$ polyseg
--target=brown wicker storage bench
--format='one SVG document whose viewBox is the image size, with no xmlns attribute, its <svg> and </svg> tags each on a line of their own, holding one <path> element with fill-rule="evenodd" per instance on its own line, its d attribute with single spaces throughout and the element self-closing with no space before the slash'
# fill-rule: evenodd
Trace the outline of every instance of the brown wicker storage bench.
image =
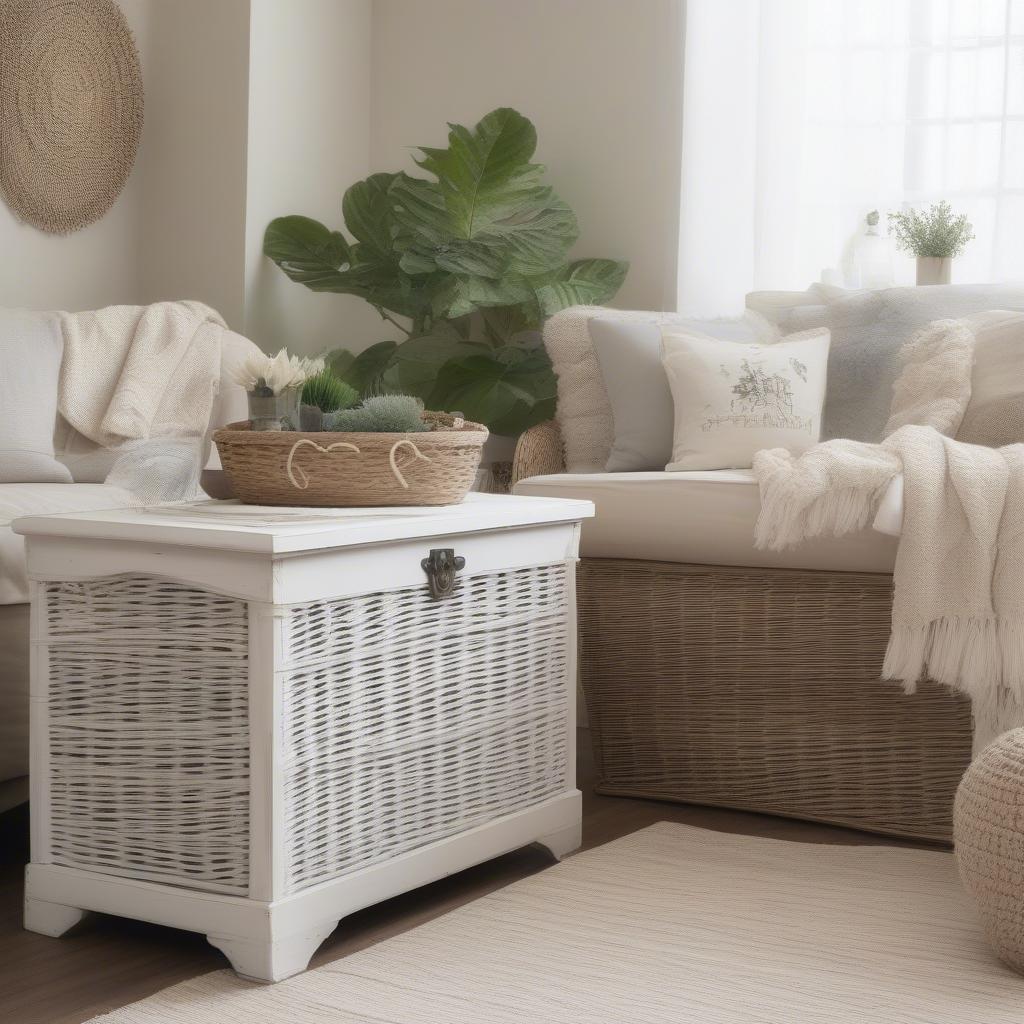
<svg viewBox="0 0 1024 1024">
<path fill-rule="evenodd" d="M 972 724 L 968 700 L 932 683 L 910 696 L 878 677 L 889 631 L 892 580 L 887 574 L 711 566 L 584 556 L 578 580 L 581 681 L 588 707 L 601 793 L 715 805 L 833 823 L 869 831 L 949 842 L 954 791 L 970 759 Z M 546 423 L 521 438 L 513 479 L 560 471 L 560 439 L 555 425 Z"/>
</svg>

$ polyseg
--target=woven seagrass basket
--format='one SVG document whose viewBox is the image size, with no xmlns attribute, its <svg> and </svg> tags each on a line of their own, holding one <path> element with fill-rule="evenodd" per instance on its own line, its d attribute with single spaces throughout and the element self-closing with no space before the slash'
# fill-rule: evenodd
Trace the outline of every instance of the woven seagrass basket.
<svg viewBox="0 0 1024 1024">
<path fill-rule="evenodd" d="M 456 504 L 464 499 L 475 478 L 488 430 L 480 424 L 466 422 L 462 428 L 411 433 L 254 431 L 243 421 L 214 432 L 214 440 L 236 497 L 247 504 L 293 506 L 362 507 L 391 506 L 434 506 Z"/>
</svg>

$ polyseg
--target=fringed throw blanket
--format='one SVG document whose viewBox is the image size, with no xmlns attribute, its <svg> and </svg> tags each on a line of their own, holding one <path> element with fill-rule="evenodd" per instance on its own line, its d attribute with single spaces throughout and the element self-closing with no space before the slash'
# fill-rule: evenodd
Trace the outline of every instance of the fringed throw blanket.
<svg viewBox="0 0 1024 1024">
<path fill-rule="evenodd" d="M 1004 730 L 1024 724 L 1024 444 L 992 449 L 953 440 L 970 398 L 973 333 L 958 320 L 934 323 L 904 348 L 904 372 L 895 386 L 889 437 L 878 445 L 837 439 L 820 444 L 798 457 L 779 449 L 758 453 L 754 463 L 763 502 L 756 535 L 759 548 L 781 549 L 815 536 L 846 534 L 868 526 L 891 479 L 901 472 L 904 477 L 904 519 L 895 568 L 892 631 L 883 666 L 883 678 L 901 681 L 910 693 L 921 678 L 930 678 L 968 694 L 973 701 L 976 750 Z"/>
</svg>

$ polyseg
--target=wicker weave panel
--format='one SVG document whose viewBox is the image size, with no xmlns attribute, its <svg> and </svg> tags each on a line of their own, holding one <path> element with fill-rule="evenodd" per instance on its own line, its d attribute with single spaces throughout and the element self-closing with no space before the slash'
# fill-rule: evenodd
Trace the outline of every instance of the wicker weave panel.
<svg viewBox="0 0 1024 1024">
<path fill-rule="evenodd" d="M 955 788 L 971 757 L 971 720 L 968 700 L 929 683 L 908 698 L 897 685 L 878 679 L 890 625 L 891 577 L 883 575 L 699 566 L 611 559 L 583 559 L 580 574 L 581 672 L 594 738 L 602 792 L 727 806 L 843 824 L 872 831 L 949 841 Z"/>
<path fill-rule="evenodd" d="M 453 597 L 436 602 L 424 586 L 293 608 L 285 627 L 285 786 L 286 890 L 291 893 L 397 855 L 564 792 L 568 736 L 568 565 L 560 564 L 463 577 Z"/>
<path fill-rule="evenodd" d="M 249 827 L 248 632 L 246 603 L 154 577 L 133 576 L 44 585 L 49 649 L 50 832 L 54 864 L 226 893 L 247 893 Z"/>
</svg>

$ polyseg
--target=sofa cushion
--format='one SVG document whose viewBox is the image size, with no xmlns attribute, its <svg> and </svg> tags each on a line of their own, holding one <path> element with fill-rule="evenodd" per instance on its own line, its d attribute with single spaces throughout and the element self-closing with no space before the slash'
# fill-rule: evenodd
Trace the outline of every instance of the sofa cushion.
<svg viewBox="0 0 1024 1024">
<path fill-rule="evenodd" d="M 663 330 L 663 362 L 674 401 L 675 419 L 672 462 L 664 468 L 675 471 L 751 468 L 755 453 L 767 448 L 784 448 L 796 455 L 817 442 L 821 431 L 821 414 L 825 396 L 830 332 L 823 328 L 789 336 L 773 345 L 725 344 L 703 336 L 674 329 Z"/>
<path fill-rule="evenodd" d="M 1000 310 L 966 316 L 963 321 L 974 333 L 975 342 L 970 401 L 956 434 L 957 439 L 968 443 L 995 447 L 1024 442 L 1024 313 Z"/>
<path fill-rule="evenodd" d="M 125 507 L 137 507 L 142 503 L 132 493 L 117 487 L 101 484 L 2 483 L 0 487 L 0 605 L 28 602 L 28 591 L 25 560 L 25 539 L 11 530 L 11 521 L 23 516 L 92 511 Z"/>
<path fill-rule="evenodd" d="M 755 550 L 754 527 L 760 508 L 758 486 L 751 470 L 721 470 L 717 471 L 563 474 L 527 478 L 515 485 L 516 494 L 593 500 L 597 515 L 583 524 L 581 552 L 586 557 L 635 559 L 698 564 L 891 573 L 895 562 L 897 539 L 868 529 L 839 538 L 814 539 L 781 552 Z"/>
<path fill-rule="evenodd" d="M 661 357 L 662 331 L 656 324 L 631 322 L 604 315 L 591 318 L 588 328 L 612 414 L 613 442 L 605 468 L 609 472 L 663 470 L 672 457 L 674 415 L 672 395 Z M 762 325 L 749 317 L 730 319 L 686 322 L 686 329 L 717 340 L 751 344 L 764 340 Z M 683 330 L 683 324 L 675 324 L 672 330 Z"/>
<path fill-rule="evenodd" d="M 0 483 L 24 482 L 71 483 L 71 473 L 55 458 L 53 442 L 63 344 L 59 321 L 56 315 L 26 310 L 0 308 Z"/>
<path fill-rule="evenodd" d="M 832 336 L 828 370 L 828 391 L 824 413 L 823 438 L 847 438 L 871 442 L 881 441 L 890 411 L 892 387 L 901 370 L 900 349 L 916 332 L 938 319 L 957 319 L 988 310 L 1024 310 L 1024 283 L 1010 284 L 960 285 L 892 288 L 879 291 L 861 291 L 828 301 L 824 325 L 830 328 Z"/>
<path fill-rule="evenodd" d="M 719 321 L 699 321 L 675 313 L 613 310 L 605 307 L 575 306 L 556 313 L 544 325 L 544 343 L 557 377 L 557 420 L 561 429 L 568 472 L 600 472 L 606 468 L 614 440 L 613 414 L 588 327 L 590 319 L 598 316 L 626 323 L 690 327 L 708 333 L 707 327 Z M 776 329 L 756 313 L 748 313 L 750 321 L 766 339 L 777 337 Z"/>
</svg>

